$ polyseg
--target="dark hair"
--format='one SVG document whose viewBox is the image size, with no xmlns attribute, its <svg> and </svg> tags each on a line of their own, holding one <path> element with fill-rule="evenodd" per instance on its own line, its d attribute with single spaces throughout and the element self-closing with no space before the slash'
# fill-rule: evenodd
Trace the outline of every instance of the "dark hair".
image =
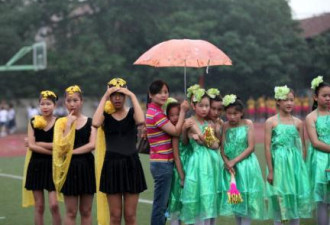
<svg viewBox="0 0 330 225">
<path fill-rule="evenodd" d="M 168 84 L 164 81 L 160 80 L 156 80 L 152 82 L 149 87 L 149 91 L 147 95 L 147 106 L 149 102 L 150 104 L 151 102 L 151 97 L 150 99 L 149 94 L 154 95 L 160 92 L 164 85 L 167 87 L 169 93 L 169 90 L 170 92 Z"/>
<path fill-rule="evenodd" d="M 237 97 L 234 103 L 232 103 L 224 107 L 225 111 L 229 108 L 232 107 L 236 108 L 234 109 L 236 110 L 243 113 L 243 114 L 241 118 L 245 117 L 244 116 L 244 104 L 240 98 L 238 97 Z"/>
<path fill-rule="evenodd" d="M 180 103 L 178 102 L 172 102 L 168 104 L 166 108 L 166 115 L 168 116 L 169 115 L 169 111 L 173 108 L 177 107 L 180 108 Z"/>
<path fill-rule="evenodd" d="M 221 95 L 217 95 L 213 98 L 210 98 L 210 104 L 213 104 L 211 103 L 215 101 L 218 102 L 222 102 L 222 100 L 223 100 Z"/>
<path fill-rule="evenodd" d="M 323 82 L 321 83 L 316 87 L 314 92 L 315 96 L 318 96 L 319 95 L 319 91 L 324 87 L 330 87 L 330 84 L 326 83 L 327 82 Z M 318 102 L 314 100 L 312 108 L 312 110 L 315 110 L 318 106 Z"/>
</svg>

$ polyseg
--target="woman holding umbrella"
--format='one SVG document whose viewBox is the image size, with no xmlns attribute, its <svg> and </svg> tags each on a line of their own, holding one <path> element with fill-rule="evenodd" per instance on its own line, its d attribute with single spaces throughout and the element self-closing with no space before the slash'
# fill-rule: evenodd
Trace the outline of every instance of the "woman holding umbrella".
<svg viewBox="0 0 330 225">
<path fill-rule="evenodd" d="M 151 220 L 151 225 L 164 225 L 166 221 L 165 214 L 166 209 L 171 186 L 172 175 L 173 171 L 173 162 L 174 158 L 171 140 L 171 136 L 178 136 L 180 135 L 186 112 L 188 111 L 189 107 L 188 102 L 184 101 L 181 105 L 179 120 L 175 126 L 168 120 L 162 109 L 169 96 L 169 87 L 163 80 L 156 80 L 149 85 L 148 102 L 148 106 L 146 116 L 147 137 L 150 144 L 150 168 L 154 181 L 154 196 Z"/>
</svg>

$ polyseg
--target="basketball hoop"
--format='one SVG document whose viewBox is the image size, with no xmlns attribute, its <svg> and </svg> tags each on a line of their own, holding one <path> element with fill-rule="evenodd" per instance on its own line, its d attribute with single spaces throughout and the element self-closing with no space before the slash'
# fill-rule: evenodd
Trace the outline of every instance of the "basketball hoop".
<svg viewBox="0 0 330 225">
<path fill-rule="evenodd" d="M 46 43 L 44 42 L 39 42 L 41 43 L 36 43 L 31 46 L 27 46 L 20 49 L 4 66 L 0 66 L 0 72 L 3 71 L 15 71 L 34 70 L 36 71 L 46 69 L 47 65 L 47 50 Z M 14 65 L 16 62 L 30 52 L 31 51 L 33 51 L 33 60 L 32 65 Z"/>
</svg>

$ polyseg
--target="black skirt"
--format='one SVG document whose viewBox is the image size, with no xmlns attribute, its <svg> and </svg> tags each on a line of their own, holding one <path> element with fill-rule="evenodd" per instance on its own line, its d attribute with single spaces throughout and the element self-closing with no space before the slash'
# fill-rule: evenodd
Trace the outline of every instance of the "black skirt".
<svg viewBox="0 0 330 225">
<path fill-rule="evenodd" d="M 52 177 L 52 155 L 41 154 L 39 153 L 33 152 L 27 169 L 27 173 L 26 177 L 25 188 L 28 190 L 40 190 L 55 191 L 55 188 L 54 183 Z"/>
<path fill-rule="evenodd" d="M 64 195 L 71 196 L 77 196 L 86 194 L 93 195 L 96 191 L 95 174 L 94 157 L 92 153 L 86 153 L 88 154 L 73 155 L 71 161 L 68 172 L 66 180 L 61 190 Z"/>
<path fill-rule="evenodd" d="M 101 174 L 100 187 L 100 191 L 104 193 L 110 194 L 125 193 L 140 193 L 147 189 L 146 183 L 143 170 L 138 154 L 136 153 L 132 155 L 128 156 L 115 153 L 106 152 L 106 154 Z"/>
</svg>

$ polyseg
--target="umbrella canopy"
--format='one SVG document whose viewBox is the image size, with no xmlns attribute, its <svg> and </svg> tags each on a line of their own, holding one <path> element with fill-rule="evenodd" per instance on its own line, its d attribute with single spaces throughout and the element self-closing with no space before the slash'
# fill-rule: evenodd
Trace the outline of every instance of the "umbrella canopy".
<svg viewBox="0 0 330 225">
<path fill-rule="evenodd" d="M 218 48 L 212 44 L 206 41 L 202 40 L 178 39 L 174 39 L 168 41 L 162 42 L 156 45 L 150 49 L 138 58 L 134 63 L 136 65 L 147 65 L 157 67 L 193 67 L 197 68 L 204 67 L 219 65 L 232 65 L 230 58 L 223 52 Z"/>
</svg>

